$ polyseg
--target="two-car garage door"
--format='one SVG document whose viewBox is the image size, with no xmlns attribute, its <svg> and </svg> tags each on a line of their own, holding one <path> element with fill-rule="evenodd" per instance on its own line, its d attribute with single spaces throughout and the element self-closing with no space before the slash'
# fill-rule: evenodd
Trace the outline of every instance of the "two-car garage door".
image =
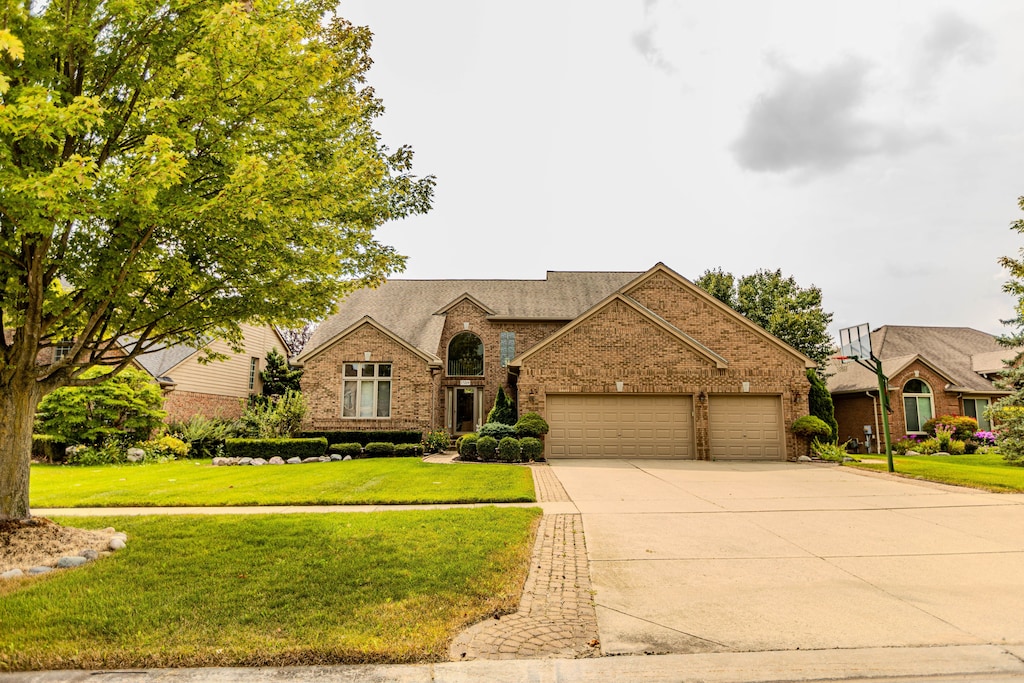
<svg viewBox="0 0 1024 683">
<path fill-rule="evenodd" d="M 693 398 L 688 395 L 558 394 L 548 394 L 547 413 L 550 430 L 546 440 L 550 457 L 623 457 L 692 459 L 696 457 L 693 433 Z M 709 432 L 710 452 L 712 460 L 781 460 L 785 451 L 779 396 L 711 396 L 709 400 Z"/>
</svg>

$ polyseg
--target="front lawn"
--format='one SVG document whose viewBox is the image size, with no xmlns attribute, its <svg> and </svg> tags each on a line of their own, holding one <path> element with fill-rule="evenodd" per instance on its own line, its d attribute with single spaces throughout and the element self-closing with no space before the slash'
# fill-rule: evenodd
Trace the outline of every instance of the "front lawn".
<svg viewBox="0 0 1024 683">
<path fill-rule="evenodd" d="M 31 469 L 31 507 L 206 506 L 366 504 L 405 504 L 507 502 L 533 502 L 535 498 L 530 468 L 510 465 L 438 464 L 426 463 L 417 458 L 385 458 L 279 466 L 211 466 L 209 461 L 178 461 L 162 464 L 80 467 L 34 464 Z"/>
<path fill-rule="evenodd" d="M 86 566 L 45 576 L 0 582 L 0 670 L 91 668 L 314 665 L 342 663 L 436 661 L 445 659 L 449 640 L 464 627 L 494 613 L 514 611 L 528 569 L 532 534 L 540 510 L 488 508 L 389 512 L 366 515 L 342 514 L 155 516 L 62 519 L 58 522 L 91 528 L 114 527 L 129 534 L 128 548 Z"/>
<path fill-rule="evenodd" d="M 946 456 L 894 456 L 894 467 L 897 473 L 904 476 L 943 483 L 983 489 L 995 492 L 1024 492 L 1024 467 L 1010 465 L 998 454 L 982 454 L 978 455 Z M 879 471 L 887 471 L 887 463 L 880 462 L 845 463 L 849 466 Z"/>
</svg>

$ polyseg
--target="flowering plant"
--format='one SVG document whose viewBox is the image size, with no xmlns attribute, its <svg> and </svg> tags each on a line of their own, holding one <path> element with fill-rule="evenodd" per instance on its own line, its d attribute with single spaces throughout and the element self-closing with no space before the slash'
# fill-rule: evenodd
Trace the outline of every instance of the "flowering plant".
<svg viewBox="0 0 1024 683">
<path fill-rule="evenodd" d="M 995 433 L 991 431 L 978 431 L 974 433 L 974 438 L 981 442 L 985 445 L 991 446 L 995 445 Z"/>
</svg>

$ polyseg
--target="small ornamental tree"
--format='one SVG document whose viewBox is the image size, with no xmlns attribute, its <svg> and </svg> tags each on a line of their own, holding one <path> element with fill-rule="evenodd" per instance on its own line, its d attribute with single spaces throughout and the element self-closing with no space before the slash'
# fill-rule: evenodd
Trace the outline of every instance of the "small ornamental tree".
<svg viewBox="0 0 1024 683">
<path fill-rule="evenodd" d="M 37 428 L 40 433 L 55 436 L 68 443 L 101 444 L 112 438 L 124 438 L 127 442 L 135 443 L 147 440 L 153 430 L 159 427 L 166 414 L 162 409 L 163 397 L 160 389 L 145 372 L 132 368 L 128 368 L 108 380 L 96 385 L 59 388 L 47 395 L 39 405 Z M 84 372 L 83 379 L 87 380 L 107 374 L 109 369 L 97 367 Z"/>
<path fill-rule="evenodd" d="M 826 384 L 820 377 L 815 369 L 807 369 L 807 376 L 810 383 L 808 398 L 810 414 L 820 419 L 830 427 L 831 431 L 828 441 L 835 443 L 838 438 L 838 423 L 834 414 L 834 404 Z"/>
<path fill-rule="evenodd" d="M 812 415 L 806 415 L 795 420 L 791 426 L 791 431 L 796 435 L 806 440 L 808 444 L 808 456 L 810 453 L 810 444 L 815 439 L 826 439 L 831 433 L 831 427 L 819 418 Z"/>
<path fill-rule="evenodd" d="M 271 349 L 266 356 L 267 366 L 265 370 L 260 372 L 260 376 L 263 383 L 262 394 L 266 396 L 276 395 L 283 396 L 290 390 L 300 392 L 300 382 L 303 372 L 300 368 L 295 370 L 290 368 L 285 357 L 275 349 Z"/>
<path fill-rule="evenodd" d="M 516 422 L 515 408 L 511 400 L 505 392 L 503 388 L 499 387 L 495 400 L 494 405 L 487 417 L 487 423 L 494 422 L 510 425 L 514 425 Z"/>
<path fill-rule="evenodd" d="M 540 437 L 548 433 L 549 426 L 542 416 L 535 412 L 527 412 L 514 425 L 518 437 Z"/>
</svg>

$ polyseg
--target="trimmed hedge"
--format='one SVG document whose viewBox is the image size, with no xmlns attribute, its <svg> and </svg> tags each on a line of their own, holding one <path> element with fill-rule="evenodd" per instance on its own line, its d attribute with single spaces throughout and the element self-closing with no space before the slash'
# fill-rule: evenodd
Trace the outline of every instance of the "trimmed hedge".
<svg viewBox="0 0 1024 683">
<path fill-rule="evenodd" d="M 480 436 L 476 442 L 477 456 L 484 461 L 494 461 L 495 455 L 498 442 L 494 437 L 488 436 Z"/>
<path fill-rule="evenodd" d="M 513 463 L 521 461 L 521 445 L 519 440 L 514 437 L 505 437 L 500 440 L 497 449 L 497 460 L 500 462 Z"/>
<path fill-rule="evenodd" d="M 421 444 L 395 444 L 395 456 L 399 457 L 422 456 L 424 449 Z"/>
<path fill-rule="evenodd" d="M 225 440 L 225 456 L 230 457 L 246 457 L 267 459 L 277 456 L 287 459 L 294 457 L 304 458 L 321 456 L 325 454 L 327 447 L 327 439 L 321 438 L 300 438 L 296 439 L 284 438 L 263 439 L 247 438 L 234 438 Z"/>
<path fill-rule="evenodd" d="M 480 437 L 488 436 L 494 438 L 498 441 L 507 437 L 516 437 L 516 431 L 513 426 L 496 422 L 489 422 L 482 425 L 478 433 Z"/>
<path fill-rule="evenodd" d="M 528 412 L 521 416 L 514 426 L 517 436 L 521 438 L 526 437 L 539 437 L 547 434 L 549 430 L 549 426 L 542 416 L 535 412 Z"/>
<path fill-rule="evenodd" d="M 390 442 L 370 442 L 364 446 L 365 455 L 368 457 L 391 457 L 395 455 L 395 444 Z"/>
<path fill-rule="evenodd" d="M 347 443 L 339 443 L 330 445 L 327 451 L 343 456 L 349 455 L 353 458 L 359 458 L 362 454 L 362 447 L 359 443 L 349 442 Z"/>
<path fill-rule="evenodd" d="M 520 442 L 523 460 L 539 462 L 544 460 L 543 455 L 544 445 L 539 439 L 532 437 L 524 437 Z"/>
<path fill-rule="evenodd" d="M 464 435 L 458 439 L 457 449 L 461 457 L 466 460 L 475 460 L 477 457 L 477 445 L 478 435 L 474 433 Z"/>
<path fill-rule="evenodd" d="M 369 443 L 376 442 L 383 442 L 395 444 L 408 443 L 420 444 L 423 440 L 423 432 L 416 430 L 351 430 L 347 431 L 330 431 L 304 432 L 302 437 L 325 437 L 329 443 L 358 443 L 364 447 Z"/>
</svg>

